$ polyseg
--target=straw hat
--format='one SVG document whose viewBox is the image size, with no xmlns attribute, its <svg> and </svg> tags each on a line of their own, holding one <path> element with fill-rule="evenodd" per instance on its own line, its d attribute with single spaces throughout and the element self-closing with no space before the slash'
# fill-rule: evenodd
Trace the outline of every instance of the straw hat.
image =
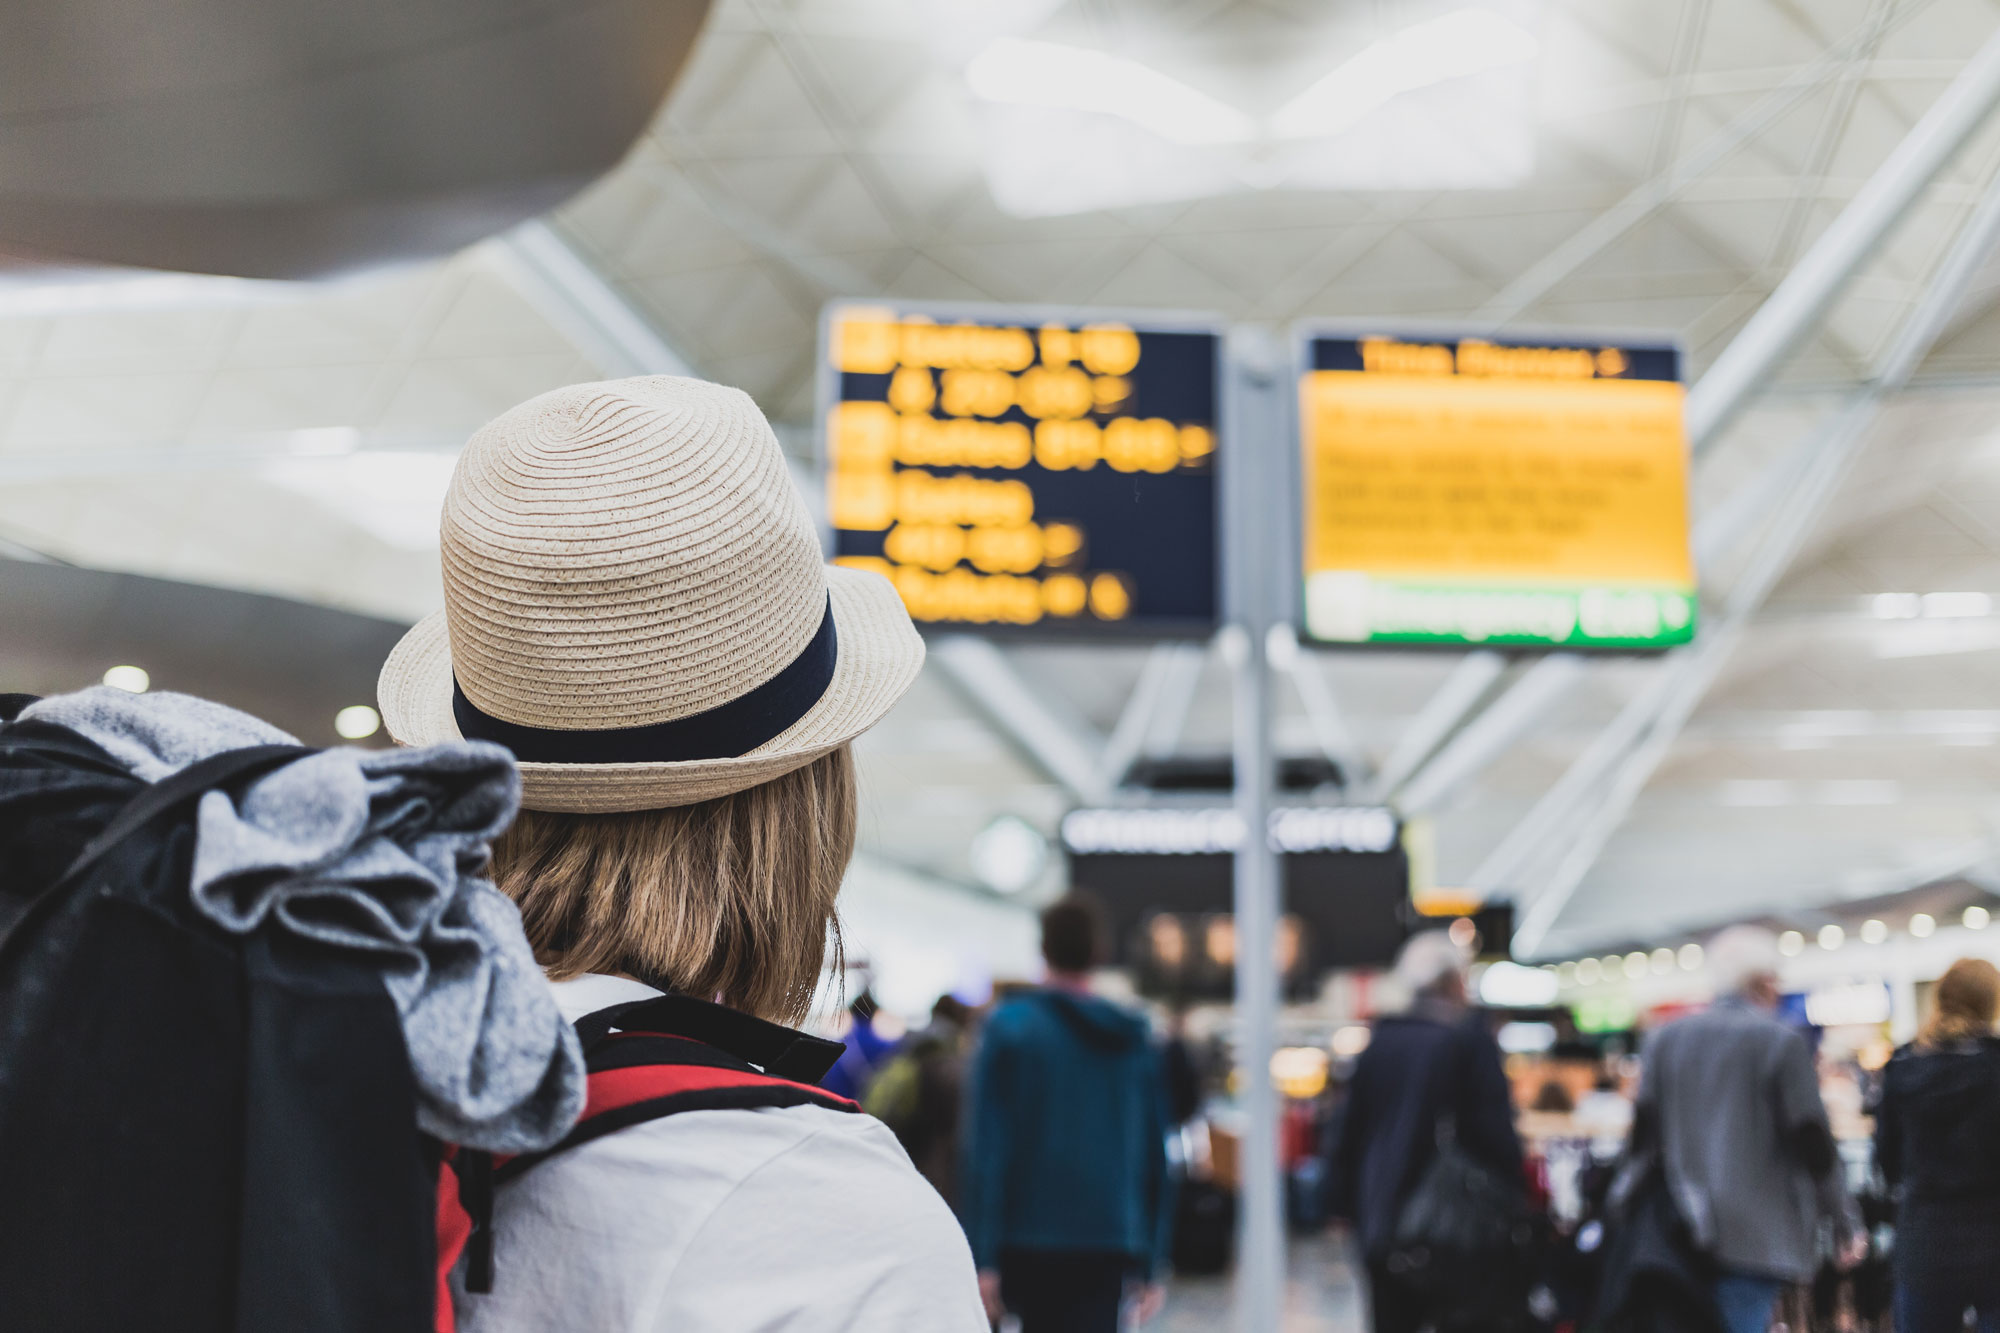
<svg viewBox="0 0 2000 1333">
<path fill-rule="evenodd" d="M 880 719 L 918 674 L 925 649 L 892 585 L 878 575 L 828 565 L 769 425 L 745 393 L 689 378 L 647 377 L 558 388 L 510 410 L 474 434 L 459 460 L 444 508 L 441 529 L 445 609 L 415 626 L 391 653 L 379 681 L 380 708 L 392 737 L 411 746 L 470 737 L 506 744 L 521 762 L 526 809 L 571 812 L 629 811 L 687 804 L 739 791 L 796 769 L 855 737 Z"/>
</svg>

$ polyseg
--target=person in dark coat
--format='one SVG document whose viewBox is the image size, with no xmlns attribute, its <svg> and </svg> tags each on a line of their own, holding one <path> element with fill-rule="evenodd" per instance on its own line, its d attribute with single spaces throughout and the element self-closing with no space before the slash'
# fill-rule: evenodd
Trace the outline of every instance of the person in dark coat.
<svg viewBox="0 0 2000 1333">
<path fill-rule="evenodd" d="M 1963 1328 L 1965 1313 L 1976 1310 L 1978 1330 L 2000 1330 L 2000 1042 L 1992 1033 L 2000 1001 L 2000 971 L 1986 960 L 1969 958 L 1954 963 L 1937 984 L 1934 1013 L 1917 1041 L 1899 1051 L 1886 1068 L 1876 1116 L 1876 1153 L 1888 1185 L 1899 1194 L 1894 1270 L 1898 1333 L 1940 1333 Z"/>
<path fill-rule="evenodd" d="M 1520 1180 L 1523 1155 L 1513 1122 L 1514 1110 L 1498 1047 L 1489 1034 L 1469 1020 L 1466 959 L 1443 931 L 1413 936 L 1398 958 L 1394 976 L 1413 998 L 1406 1012 L 1378 1019 L 1371 1042 L 1356 1064 L 1331 1165 L 1330 1203 L 1333 1214 L 1350 1222 L 1367 1271 L 1374 1333 L 1414 1333 L 1425 1319 L 1422 1300 L 1395 1280 L 1386 1265 L 1398 1217 L 1416 1184 L 1437 1154 L 1440 1122 L 1449 1118 L 1461 1148 L 1504 1179 Z"/>
</svg>

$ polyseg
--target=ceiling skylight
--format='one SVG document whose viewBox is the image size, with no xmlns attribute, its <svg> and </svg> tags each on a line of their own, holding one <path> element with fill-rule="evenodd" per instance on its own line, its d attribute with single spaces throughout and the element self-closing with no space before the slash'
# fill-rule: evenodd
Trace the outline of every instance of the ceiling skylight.
<svg viewBox="0 0 2000 1333">
<path fill-rule="evenodd" d="M 1540 51 L 1534 28 L 1541 0 L 1488 0 L 1413 23 L 1349 55 L 1265 118 L 1131 58 L 1105 51 L 1012 35 L 990 41 L 966 68 L 967 84 L 984 109 L 985 172 L 997 203 L 1015 216 L 1043 216 L 1272 188 L 1363 190 L 1505 188 L 1526 179 L 1534 160 L 1534 65 Z"/>
<path fill-rule="evenodd" d="M 1220 144 L 1250 139 L 1258 132 L 1255 119 L 1182 82 L 1137 62 L 1099 51 L 1048 42 L 1004 38 L 989 45 L 966 69 L 967 82 L 977 96 L 992 102 L 1105 114 L 1131 121 L 1172 142 L 1183 144 Z"/>
<path fill-rule="evenodd" d="M 1281 108 L 1272 119 L 1272 131 L 1280 138 L 1300 138 L 1333 135 L 1345 131 L 1399 95 L 1460 78 L 1534 61 L 1540 45 L 1532 32 L 1496 11 L 1469 7 L 1412 26 L 1375 43 L 1347 61 Z"/>
</svg>

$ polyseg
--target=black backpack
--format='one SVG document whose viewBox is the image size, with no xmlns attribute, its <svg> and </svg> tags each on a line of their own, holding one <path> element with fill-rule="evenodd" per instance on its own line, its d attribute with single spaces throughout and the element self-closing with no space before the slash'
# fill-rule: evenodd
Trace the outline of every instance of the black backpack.
<svg viewBox="0 0 2000 1333">
<path fill-rule="evenodd" d="M 193 842 L 193 798 L 210 789 L 240 790 L 265 771 L 311 752 L 291 745 L 218 754 L 152 786 L 139 781 L 96 745 L 61 726 L 12 720 L 28 699 L 0 698 L 0 1036 L 0 1333 L 96 1333 L 115 1328 L 155 1333 L 418 1333 L 433 1324 L 436 1149 L 416 1128 L 416 1090 L 397 1013 L 377 974 L 309 944 L 227 934 L 198 914 L 186 889 Z"/>
<path fill-rule="evenodd" d="M 551 1157 L 614 1131 L 688 1110 L 818 1105 L 852 1113 L 860 1107 L 817 1088 L 842 1046 L 680 995 L 618 1005 L 577 1021 L 589 1075 L 589 1105 L 568 1136 L 545 1151 L 509 1159 L 462 1151 L 421 1134 L 401 1022 L 377 972 L 292 935 L 230 935 L 196 912 L 188 890 L 195 800 L 212 789 L 237 793 L 268 771 L 314 751 L 288 744 L 227 751 L 149 786 L 79 734 L 46 723 L 13 721 L 29 698 L 0 695 L 0 1333 L 441 1333 L 454 1327 L 452 1272 L 473 1297 L 503 1281 L 506 1256 L 493 1253 L 494 1189 Z"/>
<path fill-rule="evenodd" d="M 1460 1145 L 1453 1112 L 1446 1110 L 1437 1124 L 1438 1150 L 1400 1209 L 1385 1266 L 1394 1280 L 1423 1299 L 1430 1323 L 1438 1330 L 1498 1330 L 1524 1325 L 1536 1264 L 1537 1219 L 1528 1205 L 1524 1186 L 1479 1161 Z M 1448 1076 L 1448 1090 L 1459 1081 L 1468 1059 L 1455 1041 Z M 1456 1097 L 1447 1095 L 1446 1107 L 1456 1106 Z"/>
</svg>

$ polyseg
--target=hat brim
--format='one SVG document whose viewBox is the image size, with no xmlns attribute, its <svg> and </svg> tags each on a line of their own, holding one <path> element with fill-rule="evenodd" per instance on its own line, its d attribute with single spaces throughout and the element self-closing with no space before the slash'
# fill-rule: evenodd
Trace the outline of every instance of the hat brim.
<svg viewBox="0 0 2000 1333">
<path fill-rule="evenodd" d="M 892 584 L 871 572 L 829 565 L 826 576 L 838 640 L 836 667 L 825 693 L 807 713 L 781 734 L 742 757 L 647 763 L 520 763 L 524 809 L 563 813 L 612 813 L 688 805 L 765 783 L 825 755 L 872 727 L 910 686 L 922 666 L 925 648 Z M 462 739 L 452 708 L 454 681 L 446 619 L 441 611 L 414 625 L 391 653 L 378 680 L 381 713 L 390 735 L 401 744 L 420 746 Z"/>
</svg>

